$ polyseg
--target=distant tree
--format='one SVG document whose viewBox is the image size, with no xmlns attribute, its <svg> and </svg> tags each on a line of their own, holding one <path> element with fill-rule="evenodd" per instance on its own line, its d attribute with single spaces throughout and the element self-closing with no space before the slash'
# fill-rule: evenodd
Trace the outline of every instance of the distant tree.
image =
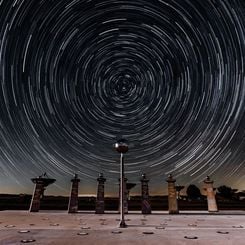
<svg viewBox="0 0 245 245">
<path fill-rule="evenodd" d="M 176 188 L 177 195 L 177 199 L 181 199 L 181 195 L 180 194 L 181 190 L 185 188 L 185 186 L 181 186 L 177 184 L 175 188 Z"/>
<path fill-rule="evenodd" d="M 219 195 L 223 197 L 228 199 L 232 199 L 235 193 L 235 192 L 239 191 L 236 189 L 232 189 L 232 188 L 225 185 L 223 185 L 217 188 Z"/>
<path fill-rule="evenodd" d="M 195 185 L 192 184 L 188 186 L 186 192 L 189 199 L 200 199 L 202 196 L 199 188 Z"/>
<path fill-rule="evenodd" d="M 243 190 L 241 191 L 237 193 L 236 193 L 238 197 L 239 200 L 245 200 L 245 190 Z"/>
</svg>

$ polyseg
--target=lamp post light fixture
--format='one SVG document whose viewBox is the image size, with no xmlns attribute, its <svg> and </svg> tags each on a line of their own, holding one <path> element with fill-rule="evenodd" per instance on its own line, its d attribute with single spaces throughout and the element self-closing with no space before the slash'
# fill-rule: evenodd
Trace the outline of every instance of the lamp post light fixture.
<svg viewBox="0 0 245 245">
<path fill-rule="evenodd" d="M 122 139 L 117 142 L 116 142 L 114 146 L 116 150 L 120 153 L 120 222 L 119 227 L 122 228 L 126 228 L 127 226 L 125 222 L 124 215 L 124 200 L 125 196 L 124 194 L 125 190 L 124 179 L 124 158 L 123 154 L 127 152 L 128 150 L 128 145 L 126 141 L 127 140 Z"/>
</svg>

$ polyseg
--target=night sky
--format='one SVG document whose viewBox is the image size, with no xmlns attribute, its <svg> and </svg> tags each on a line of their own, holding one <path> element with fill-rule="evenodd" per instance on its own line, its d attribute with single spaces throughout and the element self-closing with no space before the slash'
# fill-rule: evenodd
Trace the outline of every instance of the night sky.
<svg viewBox="0 0 245 245">
<path fill-rule="evenodd" d="M 101 171 L 107 179 L 106 186 L 106 194 L 115 194 L 118 189 L 119 167 L 119 154 L 113 149 L 113 145 L 120 137 L 129 141 L 129 151 L 125 156 L 125 171 L 129 182 L 138 183 L 142 173 L 146 173 L 150 180 L 150 194 L 164 193 L 167 185 L 165 179 L 170 172 L 176 177 L 178 184 L 187 186 L 193 183 L 201 187 L 204 179 L 209 174 L 217 186 L 224 184 L 241 190 L 245 189 L 245 7 L 245 0 L 78 0 L 0 0 L 0 193 L 31 193 L 33 188 L 30 178 L 38 176 L 45 172 L 50 176 L 57 179 L 56 183 L 48 188 L 48 193 L 68 195 L 70 187 L 70 180 L 76 172 L 81 179 L 80 194 L 96 194 L 96 178 Z M 138 185 L 134 193 L 138 193 L 140 189 Z"/>
</svg>

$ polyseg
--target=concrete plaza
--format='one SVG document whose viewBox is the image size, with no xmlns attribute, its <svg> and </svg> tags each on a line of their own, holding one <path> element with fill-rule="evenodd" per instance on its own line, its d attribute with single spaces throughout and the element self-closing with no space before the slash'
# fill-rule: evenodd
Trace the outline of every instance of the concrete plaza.
<svg viewBox="0 0 245 245">
<path fill-rule="evenodd" d="M 245 245 L 245 211 L 221 211 L 216 214 L 209 214 L 206 212 L 181 212 L 177 215 L 170 215 L 166 212 L 154 212 L 150 215 L 145 215 L 135 212 L 126 215 L 127 228 L 118 228 L 119 218 L 119 214 L 111 212 L 101 215 L 88 212 L 81 212 L 74 214 L 69 214 L 59 211 L 41 211 L 38 213 L 30 213 L 26 211 L 0 211 L 0 245 L 21 244 L 26 243 L 44 245 L 76 245 L 81 244 L 92 245 L 118 245 L 122 244 L 129 245 L 133 244 L 150 245 L 152 244 L 157 245 L 161 244 L 172 245 L 189 245 L 196 244 L 200 245 L 204 244 L 213 245 Z"/>
</svg>

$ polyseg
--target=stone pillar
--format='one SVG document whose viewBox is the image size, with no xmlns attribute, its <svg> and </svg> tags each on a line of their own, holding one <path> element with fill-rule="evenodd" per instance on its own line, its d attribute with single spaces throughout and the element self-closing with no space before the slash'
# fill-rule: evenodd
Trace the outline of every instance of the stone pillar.
<svg viewBox="0 0 245 245">
<path fill-rule="evenodd" d="M 142 209 L 142 214 L 151 214 L 151 206 L 149 200 L 149 191 L 148 184 L 149 180 L 147 179 L 145 174 L 143 174 L 141 179 L 141 183 L 142 199 L 142 205 L 141 203 Z"/>
<path fill-rule="evenodd" d="M 79 180 L 77 175 L 76 173 L 74 177 L 71 181 L 72 183 L 70 195 L 68 209 L 68 213 L 76 213 L 78 210 L 78 190 L 80 179 Z"/>
<path fill-rule="evenodd" d="M 40 201 L 43 195 L 45 188 L 45 183 L 43 179 L 41 178 L 36 178 L 34 183 L 35 183 L 35 186 L 34 190 L 30 207 L 29 211 L 32 212 L 38 212 L 40 208 Z"/>
<path fill-rule="evenodd" d="M 171 173 L 168 177 L 168 179 L 166 180 L 168 183 L 168 206 L 169 214 L 177 214 L 179 213 L 177 200 L 175 184 L 176 180 L 173 177 Z"/>
<path fill-rule="evenodd" d="M 206 193 L 207 197 L 208 208 L 208 212 L 218 212 L 217 204 L 216 201 L 215 194 L 213 186 L 213 182 L 208 175 L 204 181 L 204 187 L 205 185 L 204 189 Z"/>
<path fill-rule="evenodd" d="M 105 207 L 104 202 L 104 184 L 106 180 L 103 176 L 103 174 L 100 174 L 98 180 L 97 178 L 98 184 L 97 195 L 96 204 L 96 208 L 95 213 L 98 214 L 103 214 L 104 212 Z"/>
<path fill-rule="evenodd" d="M 36 178 L 33 178 L 31 179 L 35 186 L 34 190 L 30 207 L 29 211 L 32 212 L 38 212 L 40 208 L 40 201 L 44 194 L 45 188 L 56 181 L 55 179 L 49 178 L 48 177 L 46 173 L 45 173 L 40 176 Z"/>
<path fill-rule="evenodd" d="M 128 191 L 126 187 L 127 179 L 128 178 L 124 178 L 124 213 L 127 214 L 128 212 Z M 120 178 L 119 180 L 119 209 L 118 209 L 120 212 L 120 191 L 121 193 L 120 188 Z"/>
</svg>

